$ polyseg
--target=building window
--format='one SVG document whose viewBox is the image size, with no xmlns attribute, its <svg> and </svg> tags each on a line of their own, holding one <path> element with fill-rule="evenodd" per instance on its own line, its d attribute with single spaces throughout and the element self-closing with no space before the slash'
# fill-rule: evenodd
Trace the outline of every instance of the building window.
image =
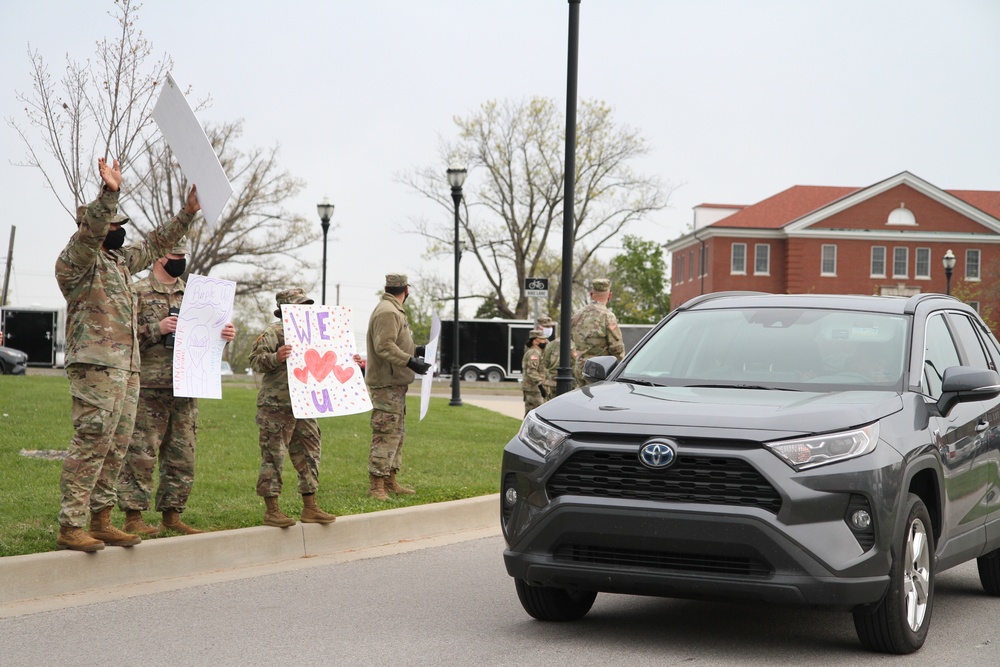
<svg viewBox="0 0 1000 667">
<path fill-rule="evenodd" d="M 980 250 L 966 250 L 965 257 L 965 279 L 972 281 L 980 281 Z"/>
<path fill-rule="evenodd" d="M 894 247 L 893 270 L 893 278 L 908 278 L 908 249 L 904 247 Z"/>
<path fill-rule="evenodd" d="M 872 278 L 886 278 L 886 248 L 883 246 L 873 246 L 871 249 L 871 268 L 870 272 Z"/>
<path fill-rule="evenodd" d="M 683 283 L 685 278 L 685 259 L 686 259 L 684 254 L 678 254 L 678 260 L 677 283 Z"/>
<path fill-rule="evenodd" d="M 837 245 L 831 244 L 823 244 L 821 250 L 821 276 L 836 276 Z"/>
<path fill-rule="evenodd" d="M 755 267 L 754 271 L 755 275 L 769 275 L 770 259 L 770 244 L 755 244 Z"/>
<path fill-rule="evenodd" d="M 746 275 L 746 255 L 747 247 L 746 243 L 732 243 L 731 269 L 731 273 L 735 274 Z"/>
<path fill-rule="evenodd" d="M 708 253 L 708 249 L 707 245 L 702 244 L 700 250 L 700 270 L 699 277 L 703 277 L 707 275 Z"/>
<path fill-rule="evenodd" d="M 917 248 L 915 251 L 915 258 L 914 277 L 918 279 L 928 279 L 931 277 L 930 264 L 931 252 L 930 248 Z"/>
<path fill-rule="evenodd" d="M 689 257 L 687 271 L 687 276 L 688 280 L 693 279 L 695 272 L 695 251 L 692 249 L 689 253 Z"/>
<path fill-rule="evenodd" d="M 970 301 L 966 303 L 978 313 L 980 312 L 980 302 L 978 301 Z"/>
</svg>

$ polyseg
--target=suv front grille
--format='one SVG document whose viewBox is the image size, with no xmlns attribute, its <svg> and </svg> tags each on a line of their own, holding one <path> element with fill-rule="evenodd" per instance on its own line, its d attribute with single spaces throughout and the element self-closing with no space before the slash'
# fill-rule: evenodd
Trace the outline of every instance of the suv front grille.
<svg viewBox="0 0 1000 667">
<path fill-rule="evenodd" d="M 575 453 L 550 477 L 546 487 L 550 498 L 573 495 L 607 498 L 729 505 L 759 508 L 776 514 L 781 508 L 781 497 L 773 486 L 751 465 L 743 460 L 716 456 L 679 455 L 675 464 L 663 470 L 651 470 L 640 463 L 636 452 L 581 450 Z"/>
<path fill-rule="evenodd" d="M 564 545 L 555 551 L 554 557 L 558 560 L 590 564 L 702 573 L 707 574 L 763 577 L 772 575 L 770 567 L 764 562 L 752 558 L 712 555 L 659 552 L 579 545 Z"/>
</svg>

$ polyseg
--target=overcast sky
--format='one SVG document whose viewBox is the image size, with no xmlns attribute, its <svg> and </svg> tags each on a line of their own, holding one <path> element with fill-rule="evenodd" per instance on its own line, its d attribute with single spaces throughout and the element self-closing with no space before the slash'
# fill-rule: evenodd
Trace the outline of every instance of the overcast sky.
<svg viewBox="0 0 1000 667">
<path fill-rule="evenodd" d="M 692 207 L 702 203 L 752 204 L 796 184 L 866 186 L 907 170 L 942 188 L 1000 190 L 1000 2 L 994 0 L 582 0 L 578 96 L 608 101 L 618 122 L 640 129 L 650 143 L 650 155 L 634 167 L 676 186 L 669 208 L 633 228 L 634 233 L 662 243 L 679 236 L 692 221 Z M 333 303 L 339 283 L 341 303 L 353 307 L 356 330 L 363 328 L 387 271 L 451 275 L 451 260 L 425 261 L 423 239 L 403 232 L 412 218 L 447 215 L 398 183 L 395 174 L 436 162 L 440 138 L 454 138 L 453 115 L 466 116 L 486 100 L 549 96 L 565 109 L 568 3 L 564 0 L 321 0 L 279 2 L 260 0 L 149 0 L 140 12 L 140 27 L 158 52 L 174 58 L 173 77 L 197 97 L 212 96 L 213 106 L 200 117 L 214 122 L 245 118 L 244 147 L 280 145 L 280 163 L 308 185 L 290 206 L 319 225 L 314 205 L 327 195 L 336 207 L 329 246 L 328 301 Z M 11 287 L 14 305 L 64 306 L 53 276 L 53 262 L 75 228 L 35 170 L 10 165 L 25 154 L 20 138 L 5 122 L 0 127 L 0 179 L 4 214 L 0 220 L 0 256 L 6 257 L 11 224 L 17 226 Z M 66 52 L 79 60 L 93 55 L 95 41 L 115 32 L 111 0 L 0 0 L 0 116 L 25 121 L 14 90 L 30 90 L 28 43 L 46 57 L 58 77 Z M 463 263 L 463 284 L 478 281 L 471 262 Z M 310 253 L 318 266 L 323 247 L 318 241 Z M 319 271 L 311 280 L 319 297 Z"/>
</svg>

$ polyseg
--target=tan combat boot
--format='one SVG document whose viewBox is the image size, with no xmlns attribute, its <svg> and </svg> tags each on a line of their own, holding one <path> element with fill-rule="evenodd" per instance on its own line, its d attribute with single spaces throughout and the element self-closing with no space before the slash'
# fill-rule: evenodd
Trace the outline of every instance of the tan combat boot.
<svg viewBox="0 0 1000 667">
<path fill-rule="evenodd" d="M 389 499 L 384 486 L 386 477 L 370 474 L 370 488 L 368 492 L 368 495 L 373 498 L 384 501 Z"/>
<path fill-rule="evenodd" d="M 265 497 L 266 510 L 264 516 L 264 525 L 285 528 L 295 525 L 296 521 L 286 515 L 280 510 L 278 502 L 278 496 L 272 497 Z"/>
<path fill-rule="evenodd" d="M 124 532 L 116 528 L 111 521 L 111 505 L 97 512 L 92 511 L 89 534 L 93 538 L 102 541 L 105 545 L 126 547 L 137 545 L 142 541 L 140 536 Z"/>
<path fill-rule="evenodd" d="M 162 511 L 162 523 L 164 528 L 187 535 L 200 534 L 205 532 L 188 525 L 181 521 L 179 510 L 167 509 Z"/>
<path fill-rule="evenodd" d="M 402 495 L 412 495 L 416 493 L 415 490 L 405 487 L 399 484 L 396 479 L 397 471 L 393 470 L 385 481 L 384 486 L 387 492 Z"/>
<path fill-rule="evenodd" d="M 80 528 L 73 526 L 61 525 L 57 541 L 57 549 L 62 550 L 75 550 L 87 552 L 92 552 L 104 549 L 105 545 L 102 541 L 93 538 Z"/>
<path fill-rule="evenodd" d="M 142 536 L 151 536 L 156 535 L 160 532 L 159 528 L 147 524 L 144 520 L 140 510 L 126 510 L 126 520 L 123 527 L 124 531 Z"/>
<path fill-rule="evenodd" d="M 303 508 L 301 515 L 301 521 L 304 523 L 315 523 L 328 524 L 336 521 L 336 516 L 328 513 L 324 511 L 317 506 L 314 494 L 302 494 Z"/>
</svg>

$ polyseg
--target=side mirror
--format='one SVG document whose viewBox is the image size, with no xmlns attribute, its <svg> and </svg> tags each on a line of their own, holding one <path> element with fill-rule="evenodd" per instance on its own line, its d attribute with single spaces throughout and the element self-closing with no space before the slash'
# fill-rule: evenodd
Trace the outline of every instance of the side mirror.
<svg viewBox="0 0 1000 667">
<path fill-rule="evenodd" d="M 940 414 L 947 415 L 954 406 L 962 402 L 985 400 L 992 399 L 1000 395 L 1000 376 L 995 370 L 986 370 L 963 366 L 948 367 L 944 373 L 942 381 L 942 394 L 936 403 Z"/>
<path fill-rule="evenodd" d="M 584 365 L 583 371 L 583 375 L 587 378 L 593 381 L 598 381 L 605 380 L 615 368 L 618 362 L 617 358 L 613 356 L 598 356 L 587 360 Z"/>
</svg>

